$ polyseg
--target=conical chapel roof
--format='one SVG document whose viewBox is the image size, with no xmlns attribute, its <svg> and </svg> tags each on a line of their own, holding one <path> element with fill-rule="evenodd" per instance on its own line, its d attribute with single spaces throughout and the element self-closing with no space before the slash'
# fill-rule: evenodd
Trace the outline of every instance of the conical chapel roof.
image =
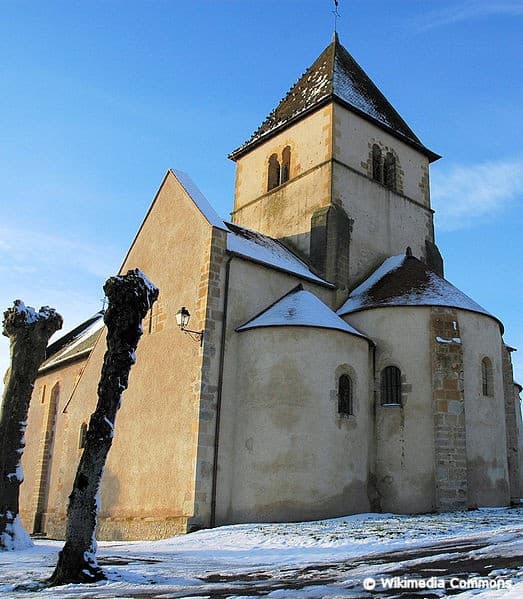
<svg viewBox="0 0 523 599">
<path fill-rule="evenodd" d="M 441 306 L 461 309 L 486 315 L 495 319 L 503 330 L 503 324 L 494 316 L 451 283 L 431 270 L 426 264 L 409 254 L 389 257 L 362 283 L 352 291 L 346 301 L 337 312 L 338 316 L 342 316 L 365 310 L 385 307 L 410 306 Z"/>
<path fill-rule="evenodd" d="M 431 161 L 438 159 L 438 155 L 427 149 L 364 71 L 339 41 L 338 34 L 334 34 L 332 42 L 322 53 L 291 89 L 278 105 L 268 116 L 247 142 L 231 153 L 229 157 L 235 160 L 256 145 L 307 114 L 331 102 L 335 101 L 377 125 L 427 155 Z"/>
</svg>

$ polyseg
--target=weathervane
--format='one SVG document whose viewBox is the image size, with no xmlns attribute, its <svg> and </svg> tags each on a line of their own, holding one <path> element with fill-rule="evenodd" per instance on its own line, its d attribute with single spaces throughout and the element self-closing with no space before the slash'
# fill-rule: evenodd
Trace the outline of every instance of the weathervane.
<svg viewBox="0 0 523 599">
<path fill-rule="evenodd" d="M 337 30 L 337 19 L 342 17 L 341 16 L 338 10 L 339 4 L 339 0 L 334 0 L 334 3 L 335 7 L 333 11 L 332 12 L 334 16 L 334 31 L 336 34 Z"/>
</svg>

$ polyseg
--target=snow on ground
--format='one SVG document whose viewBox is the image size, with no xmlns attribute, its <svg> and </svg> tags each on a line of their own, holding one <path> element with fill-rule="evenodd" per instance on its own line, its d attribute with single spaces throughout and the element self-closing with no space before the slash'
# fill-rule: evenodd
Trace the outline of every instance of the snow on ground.
<svg viewBox="0 0 523 599">
<path fill-rule="evenodd" d="M 412 579 L 458 576 L 460 580 L 471 573 L 479 573 L 486 584 L 513 584 L 511 589 L 465 590 L 457 595 L 462 599 L 483 598 L 520 599 L 523 595 L 523 508 L 511 509 L 485 509 L 436 515 L 402 516 L 387 514 L 365 514 L 308 523 L 254 524 L 228 526 L 155 542 L 99 542 L 98 559 L 108 577 L 107 581 L 91 585 L 70 585 L 54 588 L 42 588 L 42 582 L 52 574 L 62 542 L 37 539 L 34 548 L 22 551 L 0 553 L 0 598 L 141 597 L 272 597 L 380 597 L 380 578 L 385 576 Z M 379 581 L 373 594 L 364 590 L 364 580 L 370 576 Z M 424 591 L 419 597 L 444 597 L 445 590 Z M 388 597 L 401 597 L 402 593 L 392 594 Z"/>
</svg>

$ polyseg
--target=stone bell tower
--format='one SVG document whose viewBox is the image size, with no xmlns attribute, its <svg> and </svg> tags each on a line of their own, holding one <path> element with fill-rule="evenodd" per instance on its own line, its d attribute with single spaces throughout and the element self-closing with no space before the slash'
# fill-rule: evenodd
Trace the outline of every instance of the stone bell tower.
<svg viewBox="0 0 523 599">
<path fill-rule="evenodd" d="M 343 290 L 352 288 L 389 255 L 404 253 L 407 246 L 438 273 L 443 273 L 443 262 L 435 244 L 429 185 L 429 164 L 440 157 L 424 146 L 376 86 L 342 45 L 335 33 L 332 42 L 291 89 L 247 142 L 230 154 L 237 166 L 233 222 L 279 239 L 304 258 L 322 275 Z"/>
</svg>

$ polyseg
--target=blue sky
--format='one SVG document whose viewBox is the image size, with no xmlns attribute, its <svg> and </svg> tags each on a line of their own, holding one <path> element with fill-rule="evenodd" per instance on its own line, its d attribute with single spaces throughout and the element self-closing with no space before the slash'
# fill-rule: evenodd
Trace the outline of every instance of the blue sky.
<svg viewBox="0 0 523 599">
<path fill-rule="evenodd" d="M 103 281 L 116 271 L 168 167 L 187 171 L 224 218 L 233 206 L 234 165 L 226 155 L 246 140 L 289 88 L 331 40 L 333 0 L 202 0 L 195 2 L 156 0 L 34 2 L 0 0 L 0 62 L 2 89 L 0 96 L 0 195 L 2 208 L 0 222 L 0 306 L 7 308 L 16 297 L 35 307 L 50 303 L 65 316 L 65 331 L 101 307 Z M 506 342 L 522 349 L 514 355 L 519 379 L 523 381 L 523 321 L 519 307 L 523 291 L 521 278 L 523 175 L 523 120 L 522 1 L 340 0 L 339 38 L 426 145 L 444 157 L 432 167 L 433 204 L 437 211 L 437 241 L 446 261 L 446 277 L 506 323 Z M 7 367 L 8 341 L 0 340 L 0 369 Z"/>
</svg>

